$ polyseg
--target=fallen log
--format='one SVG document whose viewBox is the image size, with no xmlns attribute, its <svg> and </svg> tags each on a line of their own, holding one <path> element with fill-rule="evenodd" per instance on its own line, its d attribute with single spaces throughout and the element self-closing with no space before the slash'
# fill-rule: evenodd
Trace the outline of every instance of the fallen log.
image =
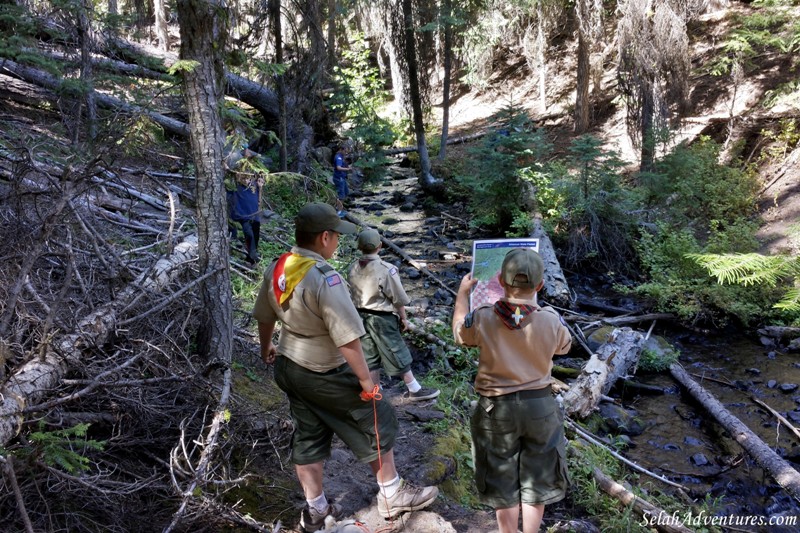
<svg viewBox="0 0 800 533">
<path fill-rule="evenodd" d="M 788 492 L 795 500 L 800 501 L 800 473 L 774 451 L 743 423 L 731 413 L 711 394 L 691 378 L 682 366 L 676 363 L 670 366 L 670 371 L 673 377 L 688 390 L 691 395 L 730 433 L 732 437 L 754 460 L 760 466 L 772 476 L 778 484 Z"/>
<path fill-rule="evenodd" d="M 144 115 L 163 128 L 167 132 L 187 138 L 189 133 L 188 125 L 180 121 L 129 103 L 106 94 L 94 91 L 94 95 L 98 105 L 107 108 L 118 110 L 131 115 Z M 62 80 L 43 71 L 22 65 L 5 58 L 0 64 L 0 73 L 5 74 L 53 91 L 59 91 L 62 87 Z"/>
<path fill-rule="evenodd" d="M 138 277 L 121 292 L 115 300 L 97 308 L 79 323 L 77 331 L 54 340 L 44 357 L 27 362 L 11 376 L 0 391 L 0 446 L 7 444 L 20 430 L 24 421 L 23 411 L 27 405 L 39 403 L 49 390 L 54 389 L 70 368 L 82 360 L 83 350 L 104 344 L 109 335 L 114 332 L 118 312 L 137 296 L 148 290 L 157 290 L 167 284 L 196 255 L 198 243 L 196 235 L 192 235 L 176 246 L 172 254 L 157 261 L 153 268 Z"/>
<path fill-rule="evenodd" d="M 603 323 L 614 326 L 618 326 L 649 321 L 662 320 L 671 320 L 675 319 L 675 315 L 668 313 L 649 313 L 651 314 L 624 316 L 619 317 L 603 318 L 598 319 Z"/>
<path fill-rule="evenodd" d="M 453 138 L 449 138 L 446 143 L 446 145 L 450 145 L 464 143 L 479 139 L 485 136 L 488 132 L 484 131 L 464 136 Z M 418 150 L 418 146 L 408 146 L 406 147 L 402 147 L 384 150 L 382 154 L 389 155 L 397 155 L 415 152 Z"/>
<path fill-rule="evenodd" d="M 611 388 L 617 380 L 626 377 L 631 369 L 636 367 L 644 342 L 644 335 L 629 328 L 614 329 L 608 339 L 591 357 L 582 370 L 581 374 L 564 397 L 565 409 L 568 415 L 584 418 L 596 409 L 602 396 L 607 395 Z"/>
<path fill-rule="evenodd" d="M 225 71 L 225 91 L 226 95 L 236 98 L 258 110 L 267 121 L 278 123 L 278 101 L 276 93 L 264 84 L 255 82 L 241 76 Z M 155 58 L 163 61 L 164 66 L 168 68 L 175 64 L 179 58 L 177 53 L 164 51 L 153 47 L 115 37 L 107 37 L 99 43 L 102 52 L 108 55 L 119 56 L 137 65 L 143 58 Z"/>
<path fill-rule="evenodd" d="M 629 491 L 622 485 L 604 474 L 600 469 L 595 467 L 592 472 L 593 476 L 602 490 L 611 496 L 616 498 L 625 505 L 630 507 L 642 517 L 642 523 L 650 527 L 654 527 L 659 531 L 666 533 L 692 533 L 692 530 L 684 526 L 681 519 L 683 515 L 670 514 Z"/>
<path fill-rule="evenodd" d="M 534 227 L 530 237 L 539 238 L 539 254 L 542 258 L 545 267 L 544 272 L 544 297 L 547 301 L 561 307 L 571 307 L 572 301 L 571 293 L 562 269 L 556 256 L 554 248 L 550 239 L 542 225 L 541 217 L 536 216 L 534 220 Z"/>
</svg>

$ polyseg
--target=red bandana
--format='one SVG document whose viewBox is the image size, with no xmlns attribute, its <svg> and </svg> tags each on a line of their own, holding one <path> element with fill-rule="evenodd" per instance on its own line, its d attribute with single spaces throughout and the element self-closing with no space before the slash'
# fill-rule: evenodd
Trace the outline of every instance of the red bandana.
<svg viewBox="0 0 800 533">
<path fill-rule="evenodd" d="M 525 321 L 529 316 L 538 306 L 526 304 L 513 304 L 499 299 L 494 305 L 494 311 L 501 319 L 506 327 L 513 330 L 521 328 Z"/>
</svg>

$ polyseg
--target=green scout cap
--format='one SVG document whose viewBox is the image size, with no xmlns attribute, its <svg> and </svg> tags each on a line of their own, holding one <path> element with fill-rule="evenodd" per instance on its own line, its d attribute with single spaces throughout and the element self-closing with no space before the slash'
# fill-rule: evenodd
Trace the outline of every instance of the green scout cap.
<svg viewBox="0 0 800 533">
<path fill-rule="evenodd" d="M 357 239 L 357 245 L 358 249 L 365 252 L 369 252 L 377 250 L 381 244 L 381 240 L 380 235 L 377 230 L 369 228 L 360 232 Z"/>
<path fill-rule="evenodd" d="M 333 231 L 343 234 L 355 234 L 357 229 L 355 224 L 340 219 L 336 211 L 331 205 L 325 203 L 317 202 L 307 204 L 300 209 L 295 219 L 296 228 L 298 231 L 310 233 L 320 233 L 324 231 Z"/>
<path fill-rule="evenodd" d="M 512 287 L 527 288 L 534 288 L 542 281 L 544 268 L 543 260 L 539 254 L 531 249 L 527 248 L 514 248 L 506 254 L 502 264 L 501 276 L 505 284 Z"/>
</svg>

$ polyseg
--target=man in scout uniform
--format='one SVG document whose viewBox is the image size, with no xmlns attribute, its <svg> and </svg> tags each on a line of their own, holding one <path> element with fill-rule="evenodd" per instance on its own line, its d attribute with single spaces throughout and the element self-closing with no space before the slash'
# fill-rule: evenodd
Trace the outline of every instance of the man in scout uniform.
<svg viewBox="0 0 800 533">
<path fill-rule="evenodd" d="M 302 207 L 295 220 L 295 247 L 268 267 L 254 307 L 253 316 L 257 319 L 263 360 L 268 364 L 275 363 L 275 382 L 288 396 L 294 427 L 292 439 L 292 459 L 307 502 L 301 513 L 300 527 L 307 532 L 323 529 L 326 516 L 340 517 L 342 507 L 328 502 L 323 489 L 323 463 L 330 455 L 332 436 L 337 434 L 361 462 L 368 462 L 379 484 L 378 509 L 382 516 L 389 518 L 403 512 L 421 509 L 432 503 L 438 494 L 437 487 L 413 487 L 400 478 L 395 467 L 393 450 L 398 424 L 392 406 L 375 395 L 375 386 L 366 364 L 359 339 L 365 332 L 344 280 L 326 261 L 334 255 L 341 233 L 355 234 L 356 226 L 340 219 L 333 207 L 322 203 L 312 203 Z M 272 338 L 277 320 L 282 323 L 278 346 L 273 345 Z"/>
<path fill-rule="evenodd" d="M 382 261 L 378 254 L 382 246 L 380 235 L 377 230 L 369 228 L 364 230 L 358 235 L 357 242 L 358 249 L 363 252 L 362 256 L 350 266 L 348 273 L 351 297 L 363 321 L 366 333 L 361 340 L 372 380 L 378 384 L 382 365 L 389 376 L 401 376 L 408 390 L 404 397 L 411 401 L 420 401 L 436 398 L 441 392 L 437 389 L 423 387 L 418 383 L 411 369 L 412 356 L 402 337 L 401 332 L 409 328 L 404 306 L 411 302 L 402 285 L 397 268 L 392 264 Z"/>
</svg>

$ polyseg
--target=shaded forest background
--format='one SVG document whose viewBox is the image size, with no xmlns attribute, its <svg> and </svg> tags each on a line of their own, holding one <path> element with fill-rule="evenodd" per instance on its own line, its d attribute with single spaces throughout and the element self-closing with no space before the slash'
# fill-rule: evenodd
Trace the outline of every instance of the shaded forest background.
<svg viewBox="0 0 800 533">
<path fill-rule="evenodd" d="M 261 255 L 289 245 L 292 213 L 307 200 L 335 198 L 329 183 L 331 152 L 342 142 L 353 148 L 362 187 L 381 179 L 393 152 L 407 151 L 431 211 L 454 205 L 476 236 L 528 235 L 539 224 L 552 236 L 564 268 L 594 276 L 693 327 L 797 326 L 800 303 L 797 217 L 800 212 L 800 111 L 800 6 L 788 0 L 741 3 L 686 1 L 569 2 L 536 0 L 455 2 L 422 0 L 221 2 L 200 0 L 109 2 L 3 0 L 0 4 L 0 240 L 3 258 L 0 268 L 0 461 L 4 471 L 0 521 L 12 530 L 211 530 L 231 524 L 265 530 L 279 512 L 269 507 L 255 518 L 249 514 L 251 465 L 242 451 L 258 441 L 280 449 L 287 421 L 248 404 L 258 381 L 242 378 L 233 353 L 257 354 L 247 310 L 259 275 L 230 253 L 223 160 L 225 150 L 247 146 L 262 155 L 243 171 L 265 174 L 267 207 L 278 215 Z"/>
</svg>

